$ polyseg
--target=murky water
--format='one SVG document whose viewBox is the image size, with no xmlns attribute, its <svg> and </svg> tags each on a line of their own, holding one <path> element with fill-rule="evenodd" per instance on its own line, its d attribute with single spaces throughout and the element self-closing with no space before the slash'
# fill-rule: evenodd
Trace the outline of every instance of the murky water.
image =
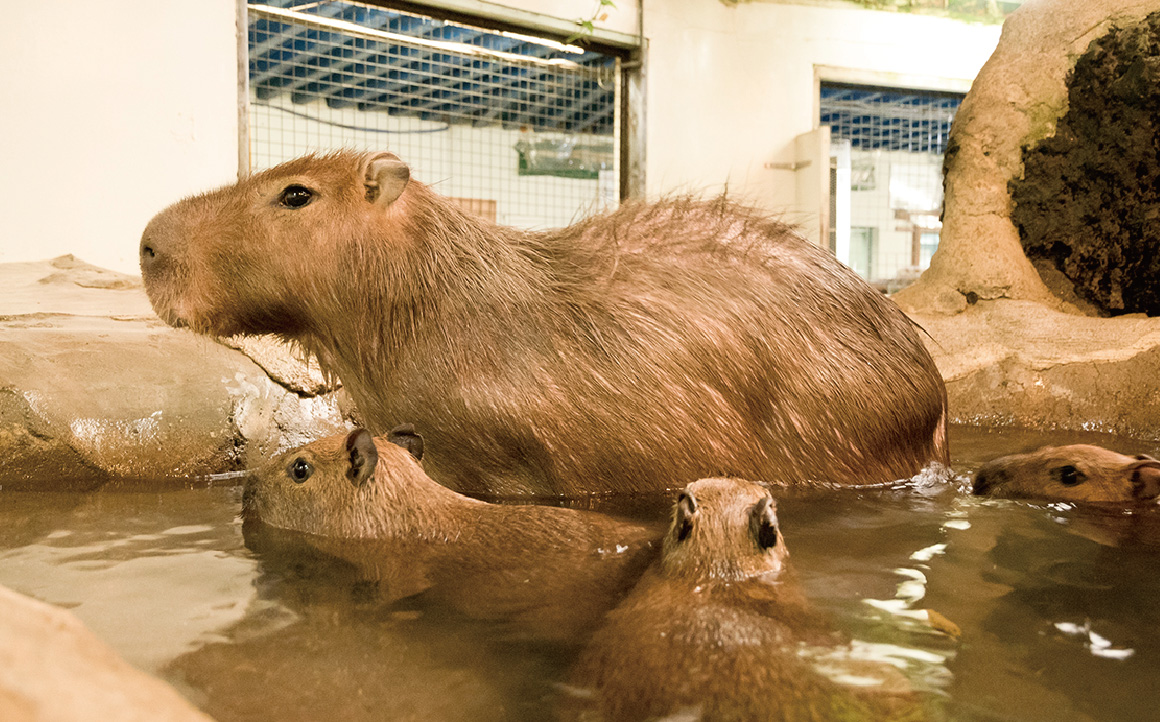
<svg viewBox="0 0 1160 722">
<path fill-rule="evenodd" d="M 72 493 L 0 492 L 0 584 L 70 609 L 130 661 L 166 679 L 221 722 L 229 720 L 534 720 L 549 717 L 562 678 L 583 639 L 547 639 L 446 604 L 429 592 L 385 603 L 391 594 L 355 569 L 288 536 L 244 530 L 238 519 L 240 486 L 222 486 L 148 493 L 110 490 Z M 1160 698 L 1160 509 L 1126 514 L 1032 503 L 979 500 L 943 483 L 899 490 L 793 493 L 781 499 L 779 514 L 795 568 L 810 597 L 855 639 L 861 653 L 896 663 L 929 698 L 936 715 L 954 720 L 1138 720 L 1155 718 Z M 986 459 L 1051 443 L 1098 442 L 1126 453 L 1157 453 L 1160 445 L 1088 434 L 1044 434 L 956 427 L 951 431 L 956 472 L 970 472 Z M 667 498 L 604 503 L 602 510 L 660 521 L 668 512 Z M 930 608 L 962 629 L 958 639 L 933 630 L 923 618 Z"/>
</svg>

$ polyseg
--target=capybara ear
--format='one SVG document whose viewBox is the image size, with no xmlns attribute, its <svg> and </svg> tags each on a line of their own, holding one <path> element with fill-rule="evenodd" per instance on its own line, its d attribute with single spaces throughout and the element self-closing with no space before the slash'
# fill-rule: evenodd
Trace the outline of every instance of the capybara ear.
<svg viewBox="0 0 1160 722">
<path fill-rule="evenodd" d="M 1135 462 L 1129 467 L 1132 471 L 1133 497 L 1138 500 L 1153 500 L 1160 496 L 1160 461 L 1146 455 L 1138 455 Z"/>
<path fill-rule="evenodd" d="M 355 430 L 349 434 L 346 440 L 346 449 L 350 464 L 346 474 L 348 479 L 356 486 L 361 486 L 373 477 L 377 464 L 378 454 L 373 438 L 369 432 L 361 428 Z"/>
<path fill-rule="evenodd" d="M 676 538 L 678 542 L 685 540 L 693 529 L 699 513 L 698 505 L 691 491 L 685 490 L 679 494 L 674 511 L 674 527 L 676 531 Z"/>
<path fill-rule="evenodd" d="M 422 436 L 416 432 L 412 424 L 408 423 L 399 425 L 390 431 L 388 435 L 388 441 L 405 449 L 417 460 L 422 460 L 424 449 L 424 441 Z"/>
<path fill-rule="evenodd" d="M 396 155 L 384 152 L 376 154 L 370 157 L 367 163 L 364 180 L 367 200 L 380 206 L 385 207 L 391 204 L 402 194 L 410 179 L 409 167 Z"/>
<path fill-rule="evenodd" d="M 760 549 L 766 551 L 778 545 L 778 526 L 774 503 L 769 497 L 764 497 L 753 506 L 750 517 L 750 531 Z"/>
</svg>

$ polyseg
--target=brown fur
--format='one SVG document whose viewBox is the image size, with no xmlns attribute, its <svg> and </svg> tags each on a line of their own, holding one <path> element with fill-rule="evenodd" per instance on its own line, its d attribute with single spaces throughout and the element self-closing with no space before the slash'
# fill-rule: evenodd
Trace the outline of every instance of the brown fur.
<svg viewBox="0 0 1160 722">
<path fill-rule="evenodd" d="M 705 479 L 689 485 L 674 509 L 674 521 L 664 540 L 662 556 L 646 573 L 635 589 L 609 615 L 575 665 L 569 690 L 573 695 L 563 703 L 563 717 L 606 721 L 660 719 L 837 721 L 842 720 L 920 719 L 924 714 L 900 674 L 886 666 L 842 658 L 847 643 L 807 603 L 786 567 L 788 555 L 773 515 L 777 545 L 762 550 L 753 520 L 760 504 L 773 505 L 767 491 L 755 484 L 729 479 Z M 812 656 L 848 673 L 881 679 L 881 686 L 856 691 L 827 678 L 809 662 Z M 691 515 L 682 511 L 687 495 L 696 499 L 696 511 Z"/>
<path fill-rule="evenodd" d="M 388 601 L 421 593 L 475 617 L 511 621 L 516 635 L 572 641 L 589 629 L 638 578 L 659 549 L 659 530 L 593 512 L 554 507 L 491 504 L 465 497 L 432 481 L 407 450 L 381 439 L 373 440 L 377 461 L 362 482 L 353 468 L 347 444 L 367 432 L 358 430 L 349 435 L 327 438 L 285 453 L 263 466 L 247 481 L 243 495 L 243 517 L 248 521 L 307 534 L 310 545 L 354 563 L 379 584 Z M 293 468 L 301 459 L 313 469 L 308 479 L 298 484 L 293 478 Z"/>
<path fill-rule="evenodd" d="M 627 203 L 614 213 L 551 232 L 526 232 L 470 217 L 414 179 L 383 194 L 373 168 L 391 156 L 339 153 L 291 161 L 230 187 L 181 201 L 152 219 L 142 238 L 142 268 L 147 290 L 159 315 L 169 323 L 216 335 L 274 333 L 299 343 L 341 379 L 373 432 L 411 421 L 433 444 L 425 466 L 433 479 L 460 491 L 501 495 L 552 495 L 659 490 L 711 475 L 867 483 L 910 477 L 931 460 L 945 462 L 945 388 L 910 320 L 831 255 L 803 241 L 788 227 L 724 200 Z M 316 191 L 313 202 L 296 210 L 280 206 L 283 191 L 296 183 Z"/>
<path fill-rule="evenodd" d="M 1056 447 L 1044 447 L 1034 452 L 1000 457 L 984 464 L 975 475 L 973 490 L 975 494 L 1009 498 L 1036 499 L 1072 502 L 1129 504 L 1143 502 L 1154 503 L 1160 494 L 1160 461 L 1144 455 L 1130 457 L 1095 445 L 1076 444 Z"/>
</svg>

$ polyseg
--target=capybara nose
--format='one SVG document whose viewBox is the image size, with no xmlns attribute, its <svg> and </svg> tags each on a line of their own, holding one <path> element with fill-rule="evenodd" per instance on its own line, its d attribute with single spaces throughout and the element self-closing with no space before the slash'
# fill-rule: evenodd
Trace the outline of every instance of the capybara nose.
<svg viewBox="0 0 1160 722">
<path fill-rule="evenodd" d="M 995 487 L 995 485 L 1001 482 L 1003 474 L 997 470 L 990 470 L 985 467 L 978 470 L 975 476 L 973 484 L 972 493 L 976 495 L 982 495 L 987 493 Z"/>
<path fill-rule="evenodd" d="M 164 235 L 158 227 L 156 219 L 147 226 L 142 235 L 139 248 L 139 256 L 142 273 L 146 274 L 152 269 L 156 267 L 165 254 L 165 243 L 163 239 Z"/>
<path fill-rule="evenodd" d="M 157 255 L 156 244 L 150 238 L 143 236 L 140 245 L 140 262 L 143 270 L 154 262 Z"/>
</svg>

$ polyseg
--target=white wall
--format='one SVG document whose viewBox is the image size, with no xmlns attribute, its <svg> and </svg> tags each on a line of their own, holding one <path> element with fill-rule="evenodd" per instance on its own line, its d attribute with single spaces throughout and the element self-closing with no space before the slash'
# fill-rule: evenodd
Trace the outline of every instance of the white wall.
<svg viewBox="0 0 1160 722">
<path fill-rule="evenodd" d="M 617 0 L 614 4 L 601 7 L 598 0 L 501 0 L 497 2 L 487 2 L 483 4 L 497 5 L 552 16 L 557 18 L 571 21 L 592 19 L 596 28 L 636 36 L 639 30 L 639 16 L 637 0 Z"/>
<path fill-rule="evenodd" d="M 943 18 L 849 8 L 760 3 L 723 4 L 720 0 L 644 0 L 644 32 L 649 41 L 646 120 L 647 132 L 646 186 L 650 195 L 683 190 L 720 191 L 727 182 L 729 191 L 773 211 L 789 211 L 793 221 L 794 171 L 765 169 L 764 164 L 794 162 L 793 138 L 818 126 L 815 72 L 819 67 L 860 69 L 878 74 L 882 85 L 908 84 L 900 75 L 920 75 L 947 87 L 971 81 L 994 49 L 1000 26 L 964 23 Z"/>
<path fill-rule="evenodd" d="M 0 262 L 38 260 L 68 253 L 98 265 L 136 273 L 139 235 L 150 218 L 164 206 L 188 194 L 235 180 L 237 165 L 235 0 L 104 0 L 39 0 L 5 4 L 0 30 L 0 97 L 5 105 L 0 117 L 0 217 Z"/>
</svg>

